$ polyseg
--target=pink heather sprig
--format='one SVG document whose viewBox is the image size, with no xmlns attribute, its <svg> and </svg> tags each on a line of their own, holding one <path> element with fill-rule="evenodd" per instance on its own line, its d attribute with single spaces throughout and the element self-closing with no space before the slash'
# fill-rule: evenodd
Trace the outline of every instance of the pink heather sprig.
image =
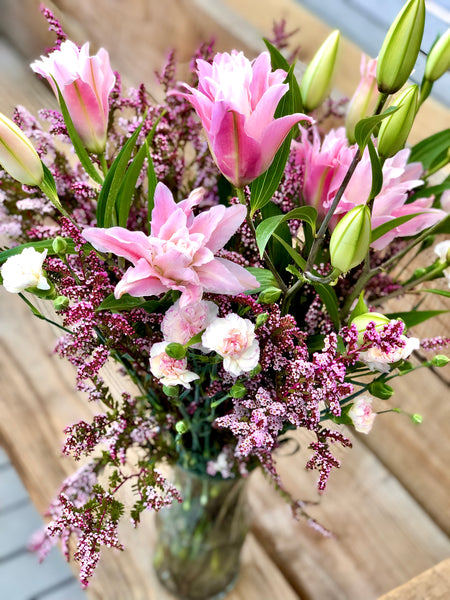
<svg viewBox="0 0 450 600">
<path fill-rule="evenodd" d="M 47 52 L 48 53 L 59 49 L 62 43 L 67 39 L 67 35 L 64 31 L 59 21 L 50 9 L 41 4 L 40 9 L 44 17 L 47 21 L 48 25 L 48 31 L 56 33 L 56 39 L 53 47 L 49 48 Z"/>
<path fill-rule="evenodd" d="M 64 454 L 73 456 L 75 460 L 79 460 L 82 455 L 89 455 L 97 446 L 102 440 L 105 435 L 106 429 L 110 419 L 104 414 L 94 416 L 93 422 L 90 424 L 84 421 L 81 421 L 64 429 L 66 435 L 66 439 L 62 450 Z"/>
<path fill-rule="evenodd" d="M 444 348 L 450 346 L 450 338 L 442 336 L 438 336 L 431 338 L 425 338 L 421 340 L 420 345 L 424 350 L 434 350 Z"/>
</svg>

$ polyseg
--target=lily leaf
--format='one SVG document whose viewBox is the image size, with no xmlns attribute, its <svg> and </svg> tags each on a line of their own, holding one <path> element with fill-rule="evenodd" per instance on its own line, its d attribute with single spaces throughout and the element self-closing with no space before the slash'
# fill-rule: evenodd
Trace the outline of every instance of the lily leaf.
<svg viewBox="0 0 450 600">
<path fill-rule="evenodd" d="M 417 325 L 429 319 L 434 317 L 449 312 L 445 310 L 429 310 L 427 311 L 422 311 L 400 312 L 390 313 L 386 315 L 389 319 L 400 319 L 404 322 L 406 327 L 409 328 Z"/>
<path fill-rule="evenodd" d="M 291 210 L 290 212 L 282 215 L 277 215 L 263 220 L 258 226 L 256 230 L 256 240 L 260 255 L 262 257 L 266 246 L 271 236 L 281 224 L 289 220 L 298 219 L 307 222 L 315 232 L 315 225 L 317 217 L 317 212 L 315 208 L 311 206 L 306 206 Z"/>
<path fill-rule="evenodd" d="M 355 138 L 358 145 L 362 154 L 372 134 L 376 128 L 382 120 L 388 117 L 397 110 L 397 107 L 389 107 L 389 108 L 381 114 L 365 118 L 361 120 L 356 124 L 355 129 Z"/>
</svg>

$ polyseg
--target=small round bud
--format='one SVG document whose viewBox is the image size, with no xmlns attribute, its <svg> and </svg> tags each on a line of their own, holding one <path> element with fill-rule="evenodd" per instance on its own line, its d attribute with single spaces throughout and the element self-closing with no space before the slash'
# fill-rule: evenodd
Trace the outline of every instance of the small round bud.
<svg viewBox="0 0 450 600">
<path fill-rule="evenodd" d="M 261 372 L 262 368 L 260 363 L 258 363 L 257 366 L 248 373 L 249 378 L 252 378 L 259 374 Z"/>
<path fill-rule="evenodd" d="M 179 391 L 178 386 L 169 386 L 163 385 L 163 391 L 165 395 L 169 397 L 174 398 L 178 397 L 179 393 Z"/>
<path fill-rule="evenodd" d="M 70 301 L 68 297 L 64 296 L 58 296 L 53 300 L 55 310 L 58 311 L 66 309 L 69 305 Z"/>
<path fill-rule="evenodd" d="M 182 435 L 188 432 L 189 430 L 189 428 L 187 424 L 184 420 L 180 420 L 175 424 L 175 428 L 178 434 Z"/>
<path fill-rule="evenodd" d="M 60 236 L 58 236 L 53 240 L 52 245 L 52 247 L 54 252 L 59 255 L 65 254 L 67 249 L 67 243 L 65 239 Z"/>
<path fill-rule="evenodd" d="M 412 414 L 410 418 L 411 418 L 412 422 L 416 424 L 420 424 L 423 422 L 423 418 L 422 415 L 415 413 L 413 414 Z"/>
<path fill-rule="evenodd" d="M 232 398 L 234 398 L 239 399 L 244 397 L 247 393 L 247 388 L 240 382 L 238 382 L 232 386 L 229 393 Z"/>
<path fill-rule="evenodd" d="M 281 291 L 278 287 L 270 286 L 260 293 L 258 297 L 258 302 L 266 304 L 271 304 L 277 301 L 281 295 Z"/>
<path fill-rule="evenodd" d="M 447 365 L 450 361 L 450 358 L 445 355 L 435 355 L 431 360 L 431 364 L 436 367 L 443 367 Z"/>
<path fill-rule="evenodd" d="M 255 328 L 256 329 L 260 327 L 265 323 L 266 323 L 269 317 L 269 314 L 267 313 L 262 313 L 258 315 L 256 319 Z"/>
<path fill-rule="evenodd" d="M 181 344 L 176 342 L 172 342 L 167 345 L 164 350 L 167 355 L 171 358 L 176 359 L 182 359 L 186 356 L 186 351 L 185 347 Z"/>
<path fill-rule="evenodd" d="M 388 385 L 381 381 L 373 381 L 368 387 L 368 391 L 374 396 L 381 399 L 386 400 L 390 398 L 395 393 L 392 387 Z"/>
</svg>

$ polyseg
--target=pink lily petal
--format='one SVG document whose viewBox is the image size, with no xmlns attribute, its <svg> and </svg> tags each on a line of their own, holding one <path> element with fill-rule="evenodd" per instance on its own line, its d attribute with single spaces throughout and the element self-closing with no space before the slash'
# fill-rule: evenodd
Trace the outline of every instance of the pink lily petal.
<svg viewBox="0 0 450 600">
<path fill-rule="evenodd" d="M 88 227 L 82 231 L 82 236 L 98 250 L 102 252 L 112 252 L 129 260 L 135 264 L 142 258 L 143 254 L 150 252 L 150 248 L 148 238 L 143 232 L 131 232 L 124 228 L 118 227 L 114 227 L 107 229 Z"/>
<path fill-rule="evenodd" d="M 121 281 L 117 284 L 114 292 L 115 298 L 119 299 L 123 294 L 127 293 L 135 297 L 158 295 L 165 292 L 167 289 L 155 275 L 153 270 L 149 264 L 145 259 L 140 259 L 137 263 L 135 267 L 129 267 Z"/>
</svg>

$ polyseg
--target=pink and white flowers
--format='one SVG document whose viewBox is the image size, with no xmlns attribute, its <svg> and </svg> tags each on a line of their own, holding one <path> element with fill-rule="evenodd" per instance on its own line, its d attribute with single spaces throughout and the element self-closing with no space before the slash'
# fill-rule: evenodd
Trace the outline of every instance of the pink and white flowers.
<svg viewBox="0 0 450 600">
<path fill-rule="evenodd" d="M 348 415 L 351 419 L 356 430 L 361 433 L 367 434 L 371 431 L 376 415 L 372 408 L 372 397 L 365 395 L 361 395 L 352 405 L 348 413 Z"/>
<path fill-rule="evenodd" d="M 133 263 L 115 289 L 115 297 L 120 298 L 125 292 L 137 297 L 163 294 L 170 289 L 181 291 L 180 307 L 185 308 L 188 304 L 200 301 L 203 291 L 222 294 L 236 294 L 259 287 L 257 279 L 242 267 L 226 259 L 215 257 L 214 253 L 221 249 L 245 219 L 247 209 L 242 205 L 236 205 L 226 208 L 221 204 L 194 216 L 192 208 L 200 203 L 203 196 L 202 190 L 194 190 L 187 199 L 177 204 L 168 188 L 160 182 L 156 188 L 152 214 L 151 233 L 148 237 L 142 231 L 133 232 L 121 227 L 84 229 L 82 236 L 97 249 L 124 257 Z"/>
<path fill-rule="evenodd" d="M 3 279 L 3 285 L 8 292 L 14 293 L 18 293 L 22 292 L 28 288 L 36 287 L 40 290 L 49 290 L 50 286 L 43 272 L 43 263 L 47 254 L 47 250 L 39 252 L 33 248 L 26 248 L 19 254 L 13 255 L 7 259 L 1 268 L 1 275 Z"/>
<path fill-rule="evenodd" d="M 179 299 L 168 310 L 165 315 L 161 324 L 161 328 L 165 341 L 179 343 L 184 345 L 188 343 L 191 338 L 205 329 L 217 316 L 218 310 L 218 306 L 214 303 L 210 301 L 200 301 L 181 308 Z M 191 345 L 194 348 L 202 348 L 201 343 Z"/>
<path fill-rule="evenodd" d="M 188 389 L 191 387 L 189 383 L 199 378 L 198 375 L 187 369 L 187 358 L 175 359 L 170 357 L 166 354 L 165 349 L 169 342 L 160 342 L 155 344 L 151 347 L 150 356 L 150 369 L 152 374 L 159 380 L 162 385 L 171 386 L 181 385 Z"/>
<path fill-rule="evenodd" d="M 244 373 L 247 373 L 256 367 L 259 360 L 260 350 L 258 341 L 255 334 L 255 326 L 250 320 L 241 318 L 236 313 L 230 313 L 224 318 L 217 318 L 211 323 L 202 336 L 202 343 L 204 347 L 210 351 L 214 351 L 218 354 L 223 357 L 223 369 L 236 377 Z"/>
<path fill-rule="evenodd" d="M 406 344 L 402 347 L 397 347 L 389 351 L 383 351 L 375 346 L 370 348 L 365 352 L 361 352 L 360 359 L 367 364 L 368 368 L 372 371 L 377 371 L 386 373 L 390 371 L 391 366 L 390 365 L 404 359 L 408 358 L 412 353 L 412 352 L 420 347 L 420 342 L 419 338 L 413 337 L 409 337 L 402 335 L 399 339 Z"/>
<path fill-rule="evenodd" d="M 312 122 L 310 118 L 301 113 L 294 114 L 275 119 L 274 114 L 280 99 L 288 90 L 288 85 L 283 82 L 287 74 L 281 69 L 271 71 L 270 57 L 268 52 L 263 52 L 252 62 L 247 59 L 242 52 L 233 52 L 216 54 L 212 65 L 201 59 L 197 60 L 198 90 L 184 83 L 189 93 L 179 94 L 192 103 L 204 127 L 212 154 L 219 169 L 229 181 L 239 188 L 251 182 L 269 167 L 277 151 L 293 126 L 301 120 Z"/>
<path fill-rule="evenodd" d="M 110 65 L 108 52 L 102 48 L 93 56 L 89 56 L 89 43 L 85 43 L 81 49 L 71 41 L 67 40 L 61 44 L 60 49 L 53 52 L 47 57 L 41 55 L 41 60 L 36 61 L 31 64 L 31 68 L 37 73 L 46 78 L 58 98 L 58 93 L 55 81 L 59 88 L 66 104 L 76 130 L 88 150 L 94 153 L 101 153 L 105 150 L 109 108 L 108 98 L 115 82 L 115 77 Z"/>
</svg>

